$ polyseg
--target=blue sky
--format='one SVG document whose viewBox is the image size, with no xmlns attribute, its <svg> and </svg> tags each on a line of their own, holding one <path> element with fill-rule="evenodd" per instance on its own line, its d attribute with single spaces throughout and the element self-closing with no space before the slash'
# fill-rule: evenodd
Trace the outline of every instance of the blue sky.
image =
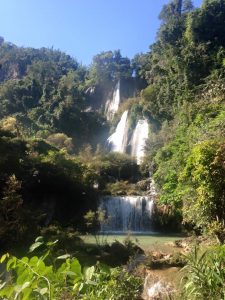
<svg viewBox="0 0 225 300">
<path fill-rule="evenodd" d="M 157 17 L 163 5 L 169 2 L 168 0 L 0 0 L 0 7 L 1 14 L 0 23 L 0 35 L 4 37 L 6 41 L 10 41 L 20 46 L 26 46 L 38 48 L 43 47 L 53 47 L 62 50 L 76 58 L 80 63 L 89 64 L 93 56 L 103 51 L 120 49 L 122 54 L 131 58 L 137 53 L 148 51 L 149 45 L 154 42 L 155 36 L 160 23 Z M 202 0 L 193 0 L 196 7 L 201 5 Z"/>
</svg>

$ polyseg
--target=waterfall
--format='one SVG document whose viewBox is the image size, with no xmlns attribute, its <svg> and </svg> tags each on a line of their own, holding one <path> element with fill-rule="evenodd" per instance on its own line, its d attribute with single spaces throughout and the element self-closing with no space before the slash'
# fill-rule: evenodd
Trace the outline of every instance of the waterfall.
<svg viewBox="0 0 225 300">
<path fill-rule="evenodd" d="M 150 197 L 144 196 L 104 196 L 100 198 L 100 203 L 99 208 L 105 211 L 107 216 L 109 217 L 109 221 L 105 224 L 101 224 L 101 231 L 112 232 L 125 232 L 129 231 L 140 232 L 149 232 L 151 228 L 151 217 L 153 213 L 154 205 L 154 201 Z"/>
<path fill-rule="evenodd" d="M 117 152 L 125 153 L 126 151 L 127 142 L 128 136 L 127 137 L 128 132 L 127 121 L 128 114 L 128 110 L 126 110 L 122 115 L 122 116 L 117 126 L 115 131 L 107 140 L 110 150 L 110 151 Z"/>
<path fill-rule="evenodd" d="M 108 100 L 107 100 L 105 108 L 105 112 L 107 119 L 108 120 L 112 120 L 114 115 L 117 111 L 119 107 L 120 101 L 120 80 L 119 80 L 115 87 L 113 94 L 113 98 Z"/>
<path fill-rule="evenodd" d="M 148 133 L 149 129 L 148 128 L 148 124 L 147 120 L 142 119 L 144 120 L 139 120 L 135 128 L 131 141 L 131 155 L 137 159 L 137 163 L 140 164 L 142 161 L 145 154 L 145 147 L 146 141 L 148 137 Z"/>
</svg>

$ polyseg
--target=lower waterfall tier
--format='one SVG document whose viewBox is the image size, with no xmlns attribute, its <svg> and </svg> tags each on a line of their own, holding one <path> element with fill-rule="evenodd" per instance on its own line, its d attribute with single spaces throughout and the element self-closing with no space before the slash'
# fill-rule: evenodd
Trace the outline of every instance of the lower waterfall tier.
<svg viewBox="0 0 225 300">
<path fill-rule="evenodd" d="M 105 211 L 108 221 L 101 224 L 101 232 L 117 232 L 126 233 L 127 231 L 138 232 L 151 232 L 151 218 L 153 213 L 154 205 L 154 201 L 150 197 L 144 196 L 105 196 L 100 198 L 100 203 L 99 208 Z"/>
</svg>

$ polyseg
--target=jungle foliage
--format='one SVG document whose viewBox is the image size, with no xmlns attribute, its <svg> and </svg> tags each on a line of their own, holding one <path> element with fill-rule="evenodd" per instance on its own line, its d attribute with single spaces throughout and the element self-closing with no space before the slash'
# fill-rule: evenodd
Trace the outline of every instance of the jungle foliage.
<svg viewBox="0 0 225 300">
<path fill-rule="evenodd" d="M 48 300 L 65 299 L 84 299 L 102 300 L 106 299 L 119 300 L 139 299 L 142 287 L 141 280 L 121 268 L 111 268 L 105 265 L 98 263 L 94 266 L 88 267 L 82 267 L 76 258 L 67 253 L 56 257 L 53 250 L 58 241 L 45 243 L 42 236 L 36 238 L 35 243 L 31 245 L 28 255 L 21 258 L 11 256 L 7 253 L 1 257 L 0 264 L 6 263 L 7 274 L 11 280 L 5 280 L 1 278 L 0 295 L 0 299 L 19 299 L 23 300 L 30 299 L 44 299 Z"/>
<path fill-rule="evenodd" d="M 149 115 L 153 125 L 149 139 L 148 152 L 145 163 L 149 165 L 159 190 L 161 204 L 167 206 L 176 219 L 178 214 L 183 217 L 183 223 L 201 230 L 216 234 L 220 240 L 224 241 L 225 184 L 224 177 L 225 173 L 224 162 L 225 112 L 224 100 L 225 76 L 224 61 L 225 55 L 224 32 L 225 0 L 204 1 L 199 9 L 194 9 L 191 1 L 174 1 L 164 6 L 160 15 L 161 23 L 156 42 L 150 48 L 150 52 L 144 55 L 140 76 L 144 76 L 150 85 L 142 91 L 143 105 L 143 111 Z"/>
<path fill-rule="evenodd" d="M 150 172 L 155 180 L 159 195 L 159 203 L 169 211 L 169 222 L 182 220 L 187 227 L 216 234 L 220 242 L 224 240 L 225 207 L 224 174 L 224 140 L 225 118 L 224 102 L 225 82 L 225 0 L 204 0 L 200 8 L 194 8 L 190 0 L 173 0 L 163 7 L 159 17 L 161 22 L 155 43 L 150 46 L 149 52 L 137 55 L 131 60 L 121 55 L 120 51 L 106 51 L 96 55 L 89 67 L 82 66 L 73 58 L 58 50 L 42 48 L 38 49 L 17 47 L 0 39 L 0 178 L 1 211 L 7 210 L 8 201 L 15 196 L 15 202 L 22 208 L 21 213 L 26 214 L 29 209 L 34 210 L 38 216 L 34 224 L 45 224 L 54 219 L 62 223 L 80 225 L 79 218 L 88 209 L 95 209 L 98 192 L 125 194 L 124 189 L 135 190 L 135 183 Z M 141 168 L 127 155 L 105 152 L 104 145 L 111 125 L 115 125 L 123 109 L 130 109 L 130 127 L 134 126 L 137 119 L 143 116 L 149 120 L 151 131 L 147 147 L 146 158 Z M 102 96 L 115 85 L 119 79 L 127 83 L 141 82 L 142 89 L 136 98 L 123 103 L 112 124 L 107 122 L 102 112 Z M 22 221 L 24 217 L 13 213 L 11 217 Z M 168 223 L 166 217 L 160 216 L 164 225 Z M 24 223 L 23 230 L 17 233 L 26 232 Z M 46 211 L 51 211 L 52 217 Z"/>
</svg>

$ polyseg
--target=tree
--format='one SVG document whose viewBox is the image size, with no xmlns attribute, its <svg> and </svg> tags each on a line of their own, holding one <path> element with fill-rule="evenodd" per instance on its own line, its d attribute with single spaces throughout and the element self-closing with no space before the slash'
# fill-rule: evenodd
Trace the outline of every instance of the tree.
<svg viewBox="0 0 225 300">
<path fill-rule="evenodd" d="M 187 160 L 184 176 L 182 181 L 184 186 L 187 181 L 184 197 L 184 220 L 195 224 L 202 229 L 205 228 L 209 230 L 213 228 L 211 226 L 217 223 L 214 234 L 215 232 L 220 240 L 225 238 L 225 180 L 224 182 L 225 174 L 225 144 L 214 141 L 205 141 L 194 147 L 191 154 Z M 219 226 L 223 231 L 217 232 Z"/>
<path fill-rule="evenodd" d="M 89 75 L 89 79 L 92 83 L 97 84 L 102 83 L 106 81 L 115 81 L 121 78 L 128 78 L 132 76 L 132 71 L 130 63 L 130 60 L 126 57 L 122 57 L 120 50 L 116 50 L 113 52 L 114 51 L 109 51 L 103 52 L 95 56 L 94 56 L 92 65 L 90 71 Z"/>
<path fill-rule="evenodd" d="M 182 11 L 183 13 L 187 13 L 191 12 L 194 8 L 194 6 L 191 0 L 183 0 Z"/>
<path fill-rule="evenodd" d="M 6 187 L 4 188 L 2 200 L 1 198 L 0 203 L 0 240 L 4 240 L 5 244 L 7 244 L 14 240 L 19 240 L 24 234 L 28 228 L 28 220 L 25 215 L 25 210 L 23 206 L 23 200 L 21 196 L 18 192 L 20 191 L 21 187 L 21 182 L 17 180 L 16 176 L 12 174 L 8 179 L 6 183 Z"/>
<path fill-rule="evenodd" d="M 168 4 L 164 5 L 160 13 L 159 18 L 164 23 L 171 21 L 173 19 L 180 18 L 183 13 L 187 13 L 191 11 L 194 7 L 192 1 L 190 0 L 173 0 Z"/>
<path fill-rule="evenodd" d="M 225 28 L 224 24 L 225 14 L 225 0 L 211 0 L 209 1 L 203 1 L 202 7 L 191 14 L 188 21 L 187 27 L 187 31 L 186 35 L 189 36 L 191 41 L 195 43 L 203 43 L 201 42 L 208 43 L 213 48 L 220 46 L 225 47 Z"/>
</svg>

